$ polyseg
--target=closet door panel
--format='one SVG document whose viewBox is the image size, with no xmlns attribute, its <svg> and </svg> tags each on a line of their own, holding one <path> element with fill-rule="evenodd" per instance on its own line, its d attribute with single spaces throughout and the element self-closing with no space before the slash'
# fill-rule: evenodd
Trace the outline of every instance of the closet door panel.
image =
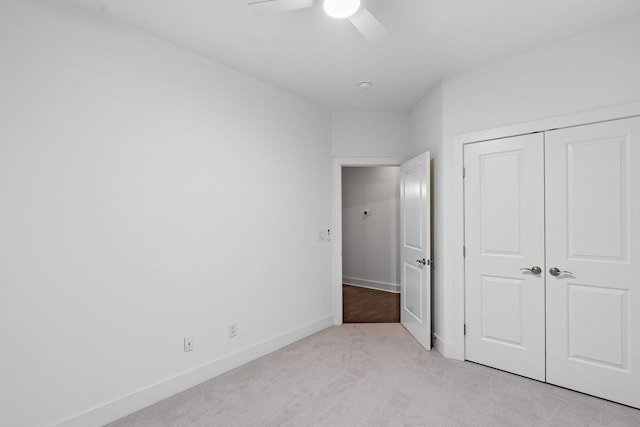
<svg viewBox="0 0 640 427">
<path fill-rule="evenodd" d="M 631 118 L 547 132 L 545 136 L 546 198 L 547 362 L 547 381 L 559 385 L 640 408 L 640 285 L 640 172 L 640 118 Z"/>
<path fill-rule="evenodd" d="M 534 134 L 465 145 L 465 245 L 466 249 L 465 284 L 466 359 L 529 377 L 541 380 L 545 379 L 544 294 L 544 271 L 534 272 L 525 269 L 536 266 L 544 270 L 544 211 L 543 134 Z"/>
</svg>

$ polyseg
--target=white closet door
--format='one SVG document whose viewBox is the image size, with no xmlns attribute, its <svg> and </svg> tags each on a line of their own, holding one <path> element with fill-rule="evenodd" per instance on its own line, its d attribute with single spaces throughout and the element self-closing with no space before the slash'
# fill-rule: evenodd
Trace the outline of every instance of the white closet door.
<svg viewBox="0 0 640 427">
<path fill-rule="evenodd" d="M 546 134 L 546 174 L 547 304 L 547 381 L 562 386 L 640 408 L 640 117 L 552 131 Z M 560 269 L 559 275 L 550 274 L 550 268 Z"/>
<path fill-rule="evenodd" d="M 466 359 L 539 380 L 545 380 L 545 344 L 544 221 L 544 143 L 542 134 L 528 135 L 466 145 L 464 149 L 465 175 L 465 297 Z"/>
</svg>

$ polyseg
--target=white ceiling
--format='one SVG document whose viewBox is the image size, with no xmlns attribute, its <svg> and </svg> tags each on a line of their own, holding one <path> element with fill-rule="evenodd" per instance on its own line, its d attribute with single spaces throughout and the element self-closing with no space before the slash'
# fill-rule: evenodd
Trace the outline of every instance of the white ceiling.
<svg viewBox="0 0 640 427">
<path fill-rule="evenodd" d="M 247 9 L 246 0 L 61 0 L 101 12 L 176 44 L 334 109 L 385 110 L 409 110 L 432 85 L 444 76 L 539 45 L 606 24 L 640 12 L 640 0 L 362 0 L 364 4 L 392 34 L 384 44 L 370 45 L 348 20 L 337 20 L 324 15 L 321 0 L 312 8 L 265 16 L 255 16 Z M 362 80 L 371 80 L 374 86 L 366 92 L 356 86 Z"/>
</svg>

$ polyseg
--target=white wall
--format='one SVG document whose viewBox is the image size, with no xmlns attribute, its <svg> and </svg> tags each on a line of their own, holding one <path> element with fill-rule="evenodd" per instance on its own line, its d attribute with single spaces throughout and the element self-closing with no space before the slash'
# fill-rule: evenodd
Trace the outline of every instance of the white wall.
<svg viewBox="0 0 640 427">
<path fill-rule="evenodd" d="M 317 241 L 318 230 L 330 227 L 331 117 L 326 109 L 175 47 L 102 18 L 71 11 L 60 11 L 42 2 L 3 0 L 0 4 L 0 277 L 3 292 L 0 301 L 0 426 L 46 426 L 87 411 L 66 425 L 99 425 L 141 406 L 331 324 L 330 243 Z M 195 336 L 195 352 L 184 353 L 182 340 L 186 335 Z M 238 321 L 238 337 L 229 340 L 226 325 Z"/>
<path fill-rule="evenodd" d="M 463 329 L 463 289 L 462 230 L 463 213 L 462 208 L 462 149 L 452 144 L 454 136 L 473 131 L 540 119 L 640 100 L 640 16 L 635 16 L 608 26 L 581 34 L 497 61 L 443 80 L 443 143 L 441 156 L 444 170 L 442 190 L 444 194 L 442 220 L 435 228 L 442 227 L 447 238 L 441 241 L 436 238 L 437 270 L 442 269 L 443 276 L 436 281 L 435 295 L 442 295 L 435 307 L 435 318 L 445 322 L 437 327 L 442 335 L 444 354 L 460 358 L 464 356 Z M 419 107 L 413 111 L 412 121 L 420 120 L 422 114 L 429 121 L 429 115 L 420 111 Z M 424 146 L 433 151 L 434 147 Z"/>
<path fill-rule="evenodd" d="M 344 167 L 342 171 L 342 264 L 343 283 L 370 287 L 377 289 L 399 292 L 400 272 L 398 268 L 399 262 L 399 206 L 400 200 L 399 167 Z M 365 209 L 370 215 L 364 215 Z"/>
<path fill-rule="evenodd" d="M 332 157 L 406 157 L 408 152 L 410 139 L 409 120 L 409 112 L 379 111 L 332 111 Z"/>
<path fill-rule="evenodd" d="M 426 151 L 431 151 L 431 158 L 440 162 L 441 160 L 443 141 L 442 142 L 444 121 L 443 100 L 443 87 L 442 82 L 437 82 L 411 110 L 409 116 L 410 133 L 409 152 L 409 156 L 416 156 Z"/>
</svg>

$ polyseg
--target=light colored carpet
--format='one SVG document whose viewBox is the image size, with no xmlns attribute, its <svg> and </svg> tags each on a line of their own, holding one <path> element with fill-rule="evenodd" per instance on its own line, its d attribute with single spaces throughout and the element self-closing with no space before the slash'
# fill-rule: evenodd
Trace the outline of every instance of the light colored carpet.
<svg viewBox="0 0 640 427">
<path fill-rule="evenodd" d="M 400 324 L 349 324 L 330 328 L 115 422 L 110 427 L 214 426 L 521 426 L 640 426 L 640 411 L 635 409 L 471 363 L 445 359 L 437 351 L 425 352 Z"/>
</svg>

